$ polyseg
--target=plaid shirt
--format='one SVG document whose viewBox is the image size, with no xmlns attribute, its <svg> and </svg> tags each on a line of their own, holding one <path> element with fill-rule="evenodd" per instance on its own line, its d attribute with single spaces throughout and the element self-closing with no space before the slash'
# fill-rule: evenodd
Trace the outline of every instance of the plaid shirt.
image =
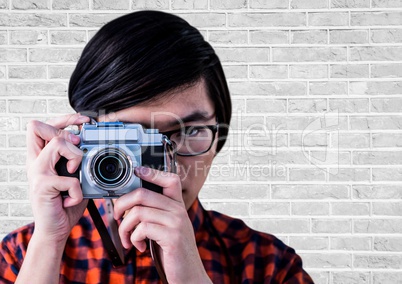
<svg viewBox="0 0 402 284">
<path fill-rule="evenodd" d="M 195 231 L 195 236 L 199 252 L 205 268 L 213 283 L 230 283 L 229 270 L 231 265 L 238 283 L 314 283 L 302 267 L 302 261 L 295 251 L 271 235 L 255 231 L 249 228 L 240 220 L 229 217 L 213 211 L 205 211 L 197 199 L 188 212 Z M 114 269 L 103 247 L 99 234 L 93 224 L 88 212 L 86 212 L 73 229 L 67 242 L 63 256 L 60 274 L 60 283 L 161 283 L 151 257 L 149 248 L 142 254 L 134 248 L 125 252 L 126 265 Z M 34 228 L 32 223 L 11 233 L 3 239 L 0 249 L 0 283 L 13 283 L 18 273 Z M 103 200 L 95 200 L 102 217 L 105 217 L 105 210 Z"/>
</svg>

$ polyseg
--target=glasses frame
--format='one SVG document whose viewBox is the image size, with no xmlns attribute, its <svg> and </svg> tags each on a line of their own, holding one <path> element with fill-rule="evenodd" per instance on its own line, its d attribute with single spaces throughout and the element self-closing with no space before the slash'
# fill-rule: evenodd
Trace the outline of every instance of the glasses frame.
<svg viewBox="0 0 402 284">
<path fill-rule="evenodd" d="M 180 156 L 188 156 L 186 157 L 192 156 L 196 156 L 201 155 L 209 151 L 211 148 L 215 140 L 216 136 L 216 134 L 219 130 L 219 124 L 218 122 L 214 125 L 197 125 L 191 126 L 193 125 L 183 127 L 179 129 L 171 131 L 161 132 L 164 135 L 170 140 L 171 135 L 182 131 L 182 129 L 190 128 L 194 129 L 198 129 L 207 128 L 212 131 L 212 139 L 210 144 L 208 148 L 204 151 L 194 154 L 182 154 L 177 151 L 176 152 L 177 155 Z"/>
</svg>

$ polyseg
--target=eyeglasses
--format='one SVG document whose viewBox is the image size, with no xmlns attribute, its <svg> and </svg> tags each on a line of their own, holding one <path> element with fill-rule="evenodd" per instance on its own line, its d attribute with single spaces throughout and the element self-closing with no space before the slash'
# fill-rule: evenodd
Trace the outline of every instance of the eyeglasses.
<svg viewBox="0 0 402 284">
<path fill-rule="evenodd" d="M 165 135 L 172 141 L 176 143 L 176 151 L 177 155 L 182 156 L 195 156 L 200 155 L 209 151 L 215 139 L 216 134 L 219 128 L 218 123 L 214 125 L 194 126 L 187 126 L 177 130 L 165 132 L 161 133 Z"/>
</svg>

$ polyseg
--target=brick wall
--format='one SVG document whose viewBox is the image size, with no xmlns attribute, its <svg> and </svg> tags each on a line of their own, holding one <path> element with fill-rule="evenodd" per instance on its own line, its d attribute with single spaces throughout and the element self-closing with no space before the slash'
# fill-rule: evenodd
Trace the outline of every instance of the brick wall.
<svg viewBox="0 0 402 284">
<path fill-rule="evenodd" d="M 230 85 L 234 107 L 230 138 L 221 154 L 217 157 L 201 196 L 204 206 L 242 218 L 252 227 L 275 234 L 296 249 L 303 258 L 306 268 L 318 283 L 396 283 L 402 279 L 402 95 L 402 0 L 190 0 L 117 0 L 111 1 L 93 0 L 0 0 L 0 238 L 11 230 L 32 220 L 30 207 L 27 198 L 27 183 L 25 173 L 25 134 L 27 121 L 34 118 L 42 120 L 71 111 L 66 98 L 68 79 L 85 44 L 100 26 L 114 18 L 131 11 L 145 8 L 169 11 L 180 15 L 198 28 L 216 49 L 223 63 Z"/>
</svg>

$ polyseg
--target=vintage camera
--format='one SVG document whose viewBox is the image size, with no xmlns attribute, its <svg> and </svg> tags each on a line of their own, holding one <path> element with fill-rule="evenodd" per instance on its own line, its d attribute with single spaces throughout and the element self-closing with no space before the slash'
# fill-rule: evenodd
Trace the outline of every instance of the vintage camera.
<svg viewBox="0 0 402 284">
<path fill-rule="evenodd" d="M 166 171 L 168 158 L 165 137 L 156 129 L 145 129 L 139 124 L 127 124 L 120 122 L 95 122 L 93 123 L 84 123 L 79 134 L 81 141 L 79 147 L 84 153 L 80 167 L 75 173 L 71 174 L 68 172 L 66 166 L 67 160 L 63 156 L 56 165 L 56 170 L 60 176 L 70 176 L 77 177 L 80 181 L 84 198 L 115 198 L 132 191 L 139 187 L 144 187 L 157 192 L 161 193 L 162 189 L 158 186 L 139 179 L 134 173 L 135 166 L 144 166 Z"/>
</svg>

